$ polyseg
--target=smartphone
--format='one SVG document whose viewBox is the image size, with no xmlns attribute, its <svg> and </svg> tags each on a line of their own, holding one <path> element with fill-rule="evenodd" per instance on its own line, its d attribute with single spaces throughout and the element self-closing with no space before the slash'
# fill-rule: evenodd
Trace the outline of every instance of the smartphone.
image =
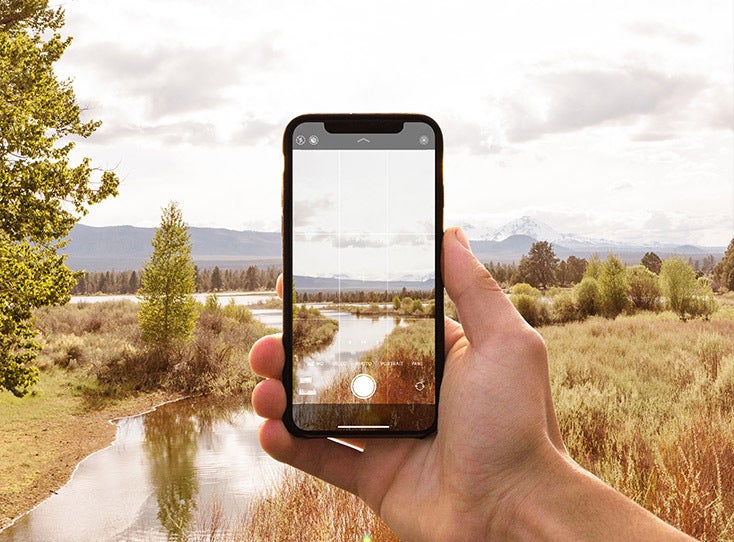
<svg viewBox="0 0 734 542">
<path fill-rule="evenodd" d="M 427 116 L 415 114 L 312 114 L 297 117 L 288 124 L 284 133 L 283 234 L 284 285 L 283 338 L 285 353 L 283 380 L 288 401 L 283 421 L 291 433 L 304 437 L 343 436 L 425 436 L 435 431 L 443 360 L 443 287 L 440 274 L 440 254 L 443 229 L 442 134 L 436 122 Z"/>
</svg>

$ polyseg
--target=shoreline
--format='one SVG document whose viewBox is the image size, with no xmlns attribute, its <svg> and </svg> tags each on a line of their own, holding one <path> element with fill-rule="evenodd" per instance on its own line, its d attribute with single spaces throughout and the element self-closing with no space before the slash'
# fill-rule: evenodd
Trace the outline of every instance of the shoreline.
<svg viewBox="0 0 734 542">
<path fill-rule="evenodd" d="M 92 455 L 111 446 L 116 437 L 117 431 L 116 420 L 146 414 L 166 404 L 184 399 L 187 397 L 160 391 L 145 395 L 126 399 L 115 405 L 95 411 L 86 412 L 73 416 L 70 423 L 52 424 L 43 427 L 33 436 L 34 440 L 43 438 L 54 442 L 54 453 L 49 457 L 45 457 L 44 468 L 33 472 L 32 480 L 12 495 L 0 494 L 0 531 L 4 530 L 29 513 L 59 489 L 68 483 L 81 462 Z M 83 439 L 76 440 L 77 435 L 84 435 Z"/>
</svg>

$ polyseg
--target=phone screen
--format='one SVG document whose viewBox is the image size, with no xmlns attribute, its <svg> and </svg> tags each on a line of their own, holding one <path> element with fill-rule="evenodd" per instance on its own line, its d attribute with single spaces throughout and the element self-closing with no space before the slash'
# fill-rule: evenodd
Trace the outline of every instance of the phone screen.
<svg viewBox="0 0 734 542">
<path fill-rule="evenodd" d="M 287 362 L 286 388 L 291 395 L 287 421 L 298 432 L 309 434 L 407 434 L 427 432 L 435 425 L 440 367 L 436 360 L 443 357 L 443 289 L 438 272 L 442 226 L 441 134 L 433 121 L 399 117 L 389 122 L 374 122 L 374 117 L 350 116 L 342 120 L 305 118 L 286 132 L 286 176 L 284 204 L 287 219 L 284 312 L 284 331 Z"/>
</svg>

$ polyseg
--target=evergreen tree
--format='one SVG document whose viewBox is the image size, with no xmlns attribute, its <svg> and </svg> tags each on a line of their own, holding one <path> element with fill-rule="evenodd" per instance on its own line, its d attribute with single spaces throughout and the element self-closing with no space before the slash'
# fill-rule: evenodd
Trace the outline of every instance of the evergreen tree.
<svg viewBox="0 0 734 542">
<path fill-rule="evenodd" d="M 567 258 L 566 263 L 566 280 L 571 284 L 579 283 L 583 278 L 587 265 L 587 261 L 583 258 L 579 258 L 572 255 Z"/>
<path fill-rule="evenodd" d="M 552 248 L 552 244 L 546 241 L 539 241 L 532 244 L 527 256 L 522 256 L 518 269 L 519 272 L 524 281 L 535 287 L 545 290 L 548 286 L 553 284 L 558 266 L 558 261 Z"/>
<path fill-rule="evenodd" d="M 191 252 L 192 245 L 187 227 L 183 221 L 181 210 L 175 202 L 171 202 L 163 211 L 161 222 L 152 241 L 153 251 L 143 270 L 141 279 L 139 321 L 144 341 L 159 347 L 168 347 L 175 339 L 187 339 L 193 331 L 195 322 L 195 302 L 192 295 L 195 291 L 195 272 Z"/>
<path fill-rule="evenodd" d="M 246 271 L 245 280 L 244 286 L 246 291 L 253 291 L 257 290 L 260 286 L 259 271 L 257 267 L 253 266 L 249 266 Z"/>
<path fill-rule="evenodd" d="M 223 287 L 223 283 L 221 271 L 219 267 L 216 265 L 211 275 L 210 284 L 210 291 L 216 292 L 221 291 Z"/>
<path fill-rule="evenodd" d="M 602 311 L 605 317 L 614 318 L 626 309 L 628 302 L 628 292 L 629 286 L 627 278 L 625 266 L 615 255 L 610 254 L 605 262 L 601 266 L 598 279 Z"/>
<path fill-rule="evenodd" d="M 722 260 L 714 268 L 713 270 L 714 288 L 720 288 L 724 287 L 731 291 L 734 291 L 734 238 L 732 238 Z"/>
<path fill-rule="evenodd" d="M 34 340 L 35 334 L 31 321 L 32 310 L 40 306 L 66 303 L 77 278 L 57 253 L 73 226 L 87 211 L 88 206 L 116 194 L 118 179 L 109 171 L 95 176 L 89 158 L 82 158 L 77 166 L 70 165 L 70 154 L 75 144 L 65 139 L 69 136 L 88 138 L 100 124 L 94 121 L 83 123 L 70 80 L 57 80 L 54 68 L 72 39 L 62 38 L 59 32 L 64 23 L 64 8 L 48 8 L 48 0 L 1 0 L 0 5 L 0 387 L 21 398 L 37 380 L 38 370 L 30 365 L 40 347 Z"/>
<path fill-rule="evenodd" d="M 640 263 L 649 270 L 655 274 L 659 274 L 662 266 L 662 261 L 656 253 L 652 252 L 647 252 L 642 258 Z"/>
</svg>

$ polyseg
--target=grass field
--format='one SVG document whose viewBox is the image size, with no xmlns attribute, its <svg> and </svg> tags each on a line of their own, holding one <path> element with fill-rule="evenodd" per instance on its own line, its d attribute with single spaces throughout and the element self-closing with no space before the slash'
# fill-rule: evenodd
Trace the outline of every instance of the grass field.
<svg viewBox="0 0 734 542">
<path fill-rule="evenodd" d="M 89 454 L 110 444 L 115 437 L 115 427 L 107 421 L 113 418 L 141 413 L 160 403 L 189 394 L 205 393 L 224 395 L 249 393 L 257 381 L 246 362 L 248 351 L 256 339 L 272 330 L 255 320 L 247 308 L 236 305 L 201 307 L 193 340 L 178 351 L 177 364 L 161 378 L 148 372 L 148 352 L 141 341 L 137 320 L 138 305 L 128 301 L 117 301 L 49 307 L 38 310 L 36 316 L 39 338 L 44 347 L 35 363 L 41 370 L 39 382 L 28 396 L 20 399 L 4 391 L 0 392 L 0 528 L 65 484 L 78 463 Z"/>
<path fill-rule="evenodd" d="M 41 371 L 40 381 L 31 395 L 20 400 L 9 393 L 0 393 L 0 496 L 0 528 L 65 484 L 77 464 L 89 454 L 110 444 L 114 440 L 116 428 L 107 421 L 116 417 L 141 413 L 173 397 L 163 392 L 155 392 L 130 395 L 123 399 L 109 399 L 103 403 L 98 400 L 90 401 L 81 391 L 92 383 L 79 373 L 56 368 Z"/>
<path fill-rule="evenodd" d="M 640 313 L 611 320 L 596 317 L 585 321 L 539 328 L 548 346 L 552 392 L 565 442 L 572 457 L 587 469 L 666 520 L 701 540 L 734 540 L 734 294 L 719 298 L 721 309 L 708 321 L 681 321 L 671 313 Z M 65 320 L 53 317 L 45 331 L 55 336 L 39 363 L 45 368 L 34 394 L 19 400 L 8 393 L 0 394 L 0 434 L 14 436 L 0 441 L 0 522 L 5 522 L 64 483 L 80 458 L 112 441 L 115 427 L 106 423 L 109 418 L 142 411 L 169 397 L 160 393 L 110 393 L 94 379 L 99 372 L 97 349 L 106 344 L 98 335 L 106 330 L 126 336 L 134 328 L 128 307 L 112 307 L 115 319 L 99 319 L 90 308 L 79 308 Z M 282 485 L 267 492 L 240 518 L 221 518 L 215 506 L 198 517 L 199 525 L 211 526 L 212 540 L 309 540 L 356 539 L 369 532 L 375 540 L 392 540 L 390 531 L 355 497 L 291 470 Z M 208 341 L 234 336 L 248 315 L 210 313 L 199 330 Z M 97 330 L 81 341 L 68 325 Z M 222 525 L 236 523 L 236 534 L 216 535 Z M 254 328 L 240 339 L 243 346 L 264 331 Z M 106 342 L 124 353 L 125 343 Z M 219 352 L 219 341 L 210 346 Z"/>
<path fill-rule="evenodd" d="M 539 328 L 548 346 L 552 393 L 566 445 L 572 457 L 584 467 L 675 526 L 704 541 L 734 541 L 734 304 L 728 296 L 711 321 L 681 321 L 671 313 L 642 313 L 610 320 L 595 317 L 586 321 Z M 304 475 L 293 475 L 280 487 L 254 504 L 241 539 L 264 539 L 266 526 L 284 540 L 309 539 L 355 539 L 365 528 L 382 534 L 374 540 L 390 540 L 391 534 L 365 506 L 350 495 L 316 482 Z"/>
</svg>

